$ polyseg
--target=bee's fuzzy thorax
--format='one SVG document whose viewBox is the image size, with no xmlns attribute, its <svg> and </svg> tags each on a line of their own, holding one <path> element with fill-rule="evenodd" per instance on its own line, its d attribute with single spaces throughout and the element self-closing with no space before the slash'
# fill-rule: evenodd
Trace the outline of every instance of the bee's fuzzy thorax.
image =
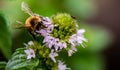
<svg viewBox="0 0 120 70">
<path fill-rule="evenodd" d="M 31 16 L 28 18 L 27 19 L 25 23 L 25 26 L 28 27 L 33 27 L 33 25 L 36 24 L 31 22 L 37 22 L 41 21 L 41 18 L 37 16 Z"/>
</svg>

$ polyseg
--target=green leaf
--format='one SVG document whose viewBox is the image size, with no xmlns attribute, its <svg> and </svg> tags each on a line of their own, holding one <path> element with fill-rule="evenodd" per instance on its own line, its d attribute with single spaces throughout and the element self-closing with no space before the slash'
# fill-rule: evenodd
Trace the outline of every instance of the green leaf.
<svg viewBox="0 0 120 70">
<path fill-rule="evenodd" d="M 6 68 L 5 67 L 7 63 L 3 61 L 0 61 L 0 69 Z"/>
<path fill-rule="evenodd" d="M 36 66 L 37 67 L 39 63 L 39 60 L 36 58 L 30 59 L 32 60 L 27 60 L 27 58 L 25 57 L 27 57 L 25 53 L 24 54 L 24 49 L 22 48 L 18 49 L 17 49 L 15 53 L 14 53 L 12 57 L 7 64 L 6 69 L 7 70 L 34 70 Z"/>
<path fill-rule="evenodd" d="M 6 58 L 10 58 L 11 54 L 11 43 L 12 39 L 11 41 L 11 36 L 8 25 L 9 23 L 6 18 L 5 15 L 4 15 L 0 13 L 0 48 L 5 56 Z"/>
</svg>

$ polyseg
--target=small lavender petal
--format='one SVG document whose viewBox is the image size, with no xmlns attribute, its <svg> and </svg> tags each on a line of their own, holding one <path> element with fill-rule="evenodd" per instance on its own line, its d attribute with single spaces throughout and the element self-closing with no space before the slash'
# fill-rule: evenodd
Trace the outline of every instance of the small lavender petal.
<svg viewBox="0 0 120 70">
<path fill-rule="evenodd" d="M 55 38 L 54 41 L 54 47 L 56 51 L 57 51 L 60 46 L 62 45 L 60 41 L 59 43 L 59 38 Z"/>
<path fill-rule="evenodd" d="M 81 29 L 77 31 L 77 34 L 73 34 L 69 39 L 69 43 L 73 44 L 72 45 L 72 46 L 76 46 L 82 44 L 84 40 L 85 41 L 88 41 L 84 38 L 83 33 L 86 31 L 83 29 Z"/>
<path fill-rule="evenodd" d="M 64 48 L 67 48 L 67 43 L 64 42 L 63 45 Z"/>
<path fill-rule="evenodd" d="M 44 37 L 43 43 L 49 42 L 51 38 L 50 36 L 45 36 L 47 37 Z"/>
<path fill-rule="evenodd" d="M 77 51 L 76 47 L 74 46 L 72 46 L 70 50 L 68 52 L 68 56 L 72 56 L 73 52 L 74 54 L 76 50 Z"/>
<path fill-rule="evenodd" d="M 47 30 L 48 33 L 51 33 L 53 31 L 54 27 L 54 25 L 49 25 L 46 30 Z"/>
<path fill-rule="evenodd" d="M 66 64 L 65 64 L 59 60 L 58 63 L 58 70 L 67 70 L 65 69 L 69 70 L 68 69 L 70 70 L 70 68 L 67 68 Z"/>
<path fill-rule="evenodd" d="M 46 46 L 48 46 L 51 50 L 51 47 L 55 44 L 54 39 L 55 41 L 55 38 L 50 36 L 46 36 L 44 39 L 43 44 L 44 42 Z"/>
<path fill-rule="evenodd" d="M 31 46 L 34 45 L 33 41 L 29 41 L 28 44 L 29 45 Z"/>
<path fill-rule="evenodd" d="M 36 32 L 43 36 L 44 36 L 44 37 L 49 35 L 49 33 L 46 33 L 48 32 L 44 29 L 40 29 L 42 30 L 36 31 Z"/>
<path fill-rule="evenodd" d="M 73 50 L 69 50 L 68 52 L 68 56 L 73 56 L 71 55 L 75 52 Z"/>
<path fill-rule="evenodd" d="M 47 17 L 43 19 L 46 21 L 43 21 L 44 24 L 47 28 L 50 24 L 51 26 L 51 20 Z"/>
<path fill-rule="evenodd" d="M 35 53 L 33 49 L 29 48 L 29 49 L 23 51 L 26 53 L 27 57 L 27 59 L 35 58 Z"/>
<path fill-rule="evenodd" d="M 85 31 L 85 29 L 81 29 L 77 31 L 77 34 L 80 35 L 84 33 Z"/>
<path fill-rule="evenodd" d="M 55 57 L 59 55 L 58 54 L 56 51 L 55 53 L 53 49 L 52 49 L 50 54 L 49 55 L 50 59 L 51 57 L 51 61 L 52 59 L 54 63 L 55 62 L 56 64 L 56 60 Z"/>
<path fill-rule="evenodd" d="M 51 49 L 53 45 L 53 41 L 52 40 L 49 44 L 48 42 L 48 47 Z"/>
<path fill-rule="evenodd" d="M 61 50 L 63 47 L 61 42 L 56 42 L 54 46 L 56 51 L 60 48 Z"/>
<path fill-rule="evenodd" d="M 87 41 L 84 37 L 83 33 L 86 31 L 83 29 L 81 29 L 77 31 L 77 34 L 73 34 L 71 37 L 70 35 L 69 42 L 71 45 L 71 47 L 69 51 L 68 52 L 68 56 L 71 56 L 76 50 L 77 52 L 76 46 L 81 45 L 82 45 L 83 41 Z"/>
</svg>

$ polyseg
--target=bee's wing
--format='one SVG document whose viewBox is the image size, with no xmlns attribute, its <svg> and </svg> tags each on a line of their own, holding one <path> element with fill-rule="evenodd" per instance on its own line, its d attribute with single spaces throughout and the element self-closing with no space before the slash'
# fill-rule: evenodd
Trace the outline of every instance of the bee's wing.
<svg viewBox="0 0 120 70">
<path fill-rule="evenodd" d="M 29 7 L 25 2 L 22 2 L 21 7 L 23 11 L 27 13 L 31 16 L 35 15 L 34 14 Z"/>
</svg>

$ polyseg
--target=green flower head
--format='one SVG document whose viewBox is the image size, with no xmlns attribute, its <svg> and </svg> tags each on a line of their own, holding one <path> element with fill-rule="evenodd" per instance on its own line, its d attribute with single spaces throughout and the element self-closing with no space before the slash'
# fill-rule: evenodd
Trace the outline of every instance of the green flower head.
<svg viewBox="0 0 120 70">
<path fill-rule="evenodd" d="M 52 34 L 54 38 L 55 37 L 58 38 L 62 40 L 68 39 L 69 37 L 70 36 L 76 33 L 77 29 L 76 24 L 77 26 L 77 24 L 76 20 L 71 17 L 72 16 L 66 13 L 59 13 L 57 14 L 52 16 L 51 18 L 52 22 L 55 26 Z"/>
</svg>

